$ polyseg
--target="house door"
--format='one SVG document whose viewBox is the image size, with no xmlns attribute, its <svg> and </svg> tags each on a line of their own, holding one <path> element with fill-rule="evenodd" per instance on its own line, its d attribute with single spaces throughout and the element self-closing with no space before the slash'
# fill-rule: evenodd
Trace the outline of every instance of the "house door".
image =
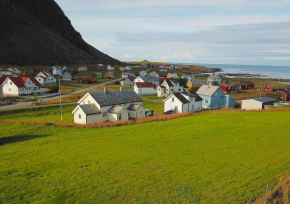
<svg viewBox="0 0 290 204">
<path fill-rule="evenodd" d="M 120 112 L 118 115 L 118 120 L 120 121 L 122 118 L 122 116 Z"/>
</svg>

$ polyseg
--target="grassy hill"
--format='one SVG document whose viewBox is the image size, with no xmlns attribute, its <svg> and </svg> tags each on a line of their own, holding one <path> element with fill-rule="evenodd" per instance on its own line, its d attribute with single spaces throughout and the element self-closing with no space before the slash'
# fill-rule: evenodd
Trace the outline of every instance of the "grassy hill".
<svg viewBox="0 0 290 204">
<path fill-rule="evenodd" d="M 21 126 L 0 124 L 0 203 L 95 203 L 182 203 L 244 203 L 263 194 L 269 182 L 269 189 L 275 185 L 277 178 L 289 172 L 290 166 L 290 154 L 289 111 L 283 112 L 247 112 L 208 114 L 202 114 L 161 122 L 147 123 L 121 127 L 97 129 L 91 128 L 68 128 L 49 126 L 35 126 L 25 125 Z"/>
</svg>

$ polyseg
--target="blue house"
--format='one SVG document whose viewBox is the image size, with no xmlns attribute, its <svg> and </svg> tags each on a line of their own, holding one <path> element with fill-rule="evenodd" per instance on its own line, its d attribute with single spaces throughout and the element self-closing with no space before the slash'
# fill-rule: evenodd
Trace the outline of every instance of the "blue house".
<svg viewBox="0 0 290 204">
<path fill-rule="evenodd" d="M 225 94 L 222 89 L 218 86 L 202 85 L 201 87 L 196 93 L 203 99 L 202 104 L 203 108 L 224 108 L 222 107 L 229 108 L 234 108 L 236 99 L 228 95 L 225 95 Z"/>
</svg>

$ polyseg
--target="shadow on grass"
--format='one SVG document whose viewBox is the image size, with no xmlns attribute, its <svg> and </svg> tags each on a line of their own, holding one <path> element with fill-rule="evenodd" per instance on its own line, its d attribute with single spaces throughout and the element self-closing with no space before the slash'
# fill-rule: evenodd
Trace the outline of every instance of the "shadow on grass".
<svg viewBox="0 0 290 204">
<path fill-rule="evenodd" d="M 23 135 L 23 136 L 7 137 L 0 138 L 0 146 L 3 146 L 9 144 L 21 142 L 28 141 L 34 139 L 45 137 L 49 136 L 47 135 Z"/>
</svg>

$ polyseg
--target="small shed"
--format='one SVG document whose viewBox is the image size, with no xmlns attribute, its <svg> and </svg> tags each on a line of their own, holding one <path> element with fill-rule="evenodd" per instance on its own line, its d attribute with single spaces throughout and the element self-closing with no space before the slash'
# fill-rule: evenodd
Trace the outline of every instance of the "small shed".
<svg viewBox="0 0 290 204">
<path fill-rule="evenodd" d="M 257 97 L 252 99 L 242 100 L 242 104 L 241 109 L 244 110 L 261 110 L 265 108 L 265 107 L 270 105 L 274 105 L 275 102 L 278 102 L 278 100 L 273 98 L 267 97 Z"/>
</svg>

